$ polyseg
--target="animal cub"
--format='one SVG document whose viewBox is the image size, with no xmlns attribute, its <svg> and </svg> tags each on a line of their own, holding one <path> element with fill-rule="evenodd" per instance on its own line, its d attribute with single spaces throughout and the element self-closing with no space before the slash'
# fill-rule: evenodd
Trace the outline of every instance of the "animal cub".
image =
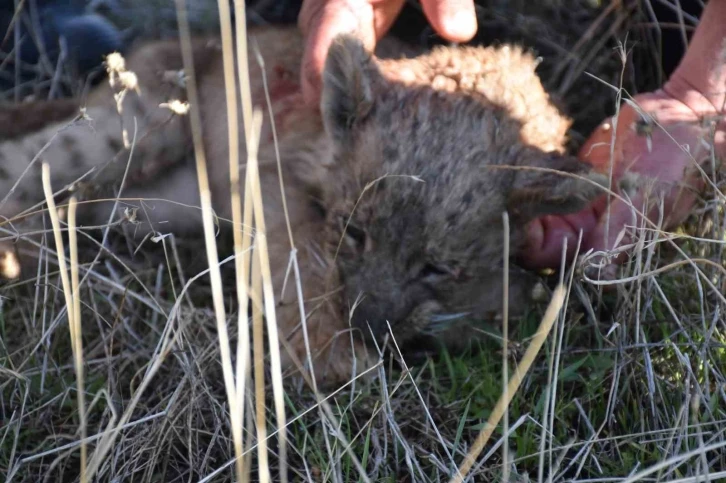
<svg viewBox="0 0 726 483">
<path fill-rule="evenodd" d="M 284 284 L 291 248 L 283 205 L 284 194 L 301 274 L 307 328 L 318 381 L 335 382 L 348 379 L 379 359 L 372 342 L 394 337 L 399 346 L 416 346 L 432 340 L 455 347 L 468 341 L 478 328 L 495 322 L 501 311 L 503 291 L 503 212 L 509 213 L 511 253 L 515 255 L 523 246 L 525 224 L 537 216 L 578 211 L 597 195 L 603 179 L 563 151 L 569 122 L 551 103 L 535 72 L 536 60 L 516 46 L 439 48 L 415 55 L 389 39 L 380 44 L 378 55 L 368 52 L 356 38 L 342 35 L 332 43 L 325 67 L 320 108 L 304 106 L 298 82 L 303 41 L 295 29 L 265 28 L 250 30 L 250 74 L 253 102 L 265 112 L 259 157 L 261 182 L 280 334 L 301 361 L 306 355 L 295 283 Z M 186 100 L 181 52 L 176 41 L 161 41 L 135 48 L 112 78 L 83 99 L 84 115 L 71 122 L 55 123 L 0 143 L 0 193 L 4 193 L 0 210 L 7 244 L 21 227 L 11 219 L 43 200 L 38 156 L 50 163 L 55 191 L 82 179 L 100 192 L 117 190 L 125 170 L 129 171 L 116 214 L 109 201 L 84 204 L 79 212 L 86 224 L 97 225 L 123 215 L 124 207 L 137 206 L 135 236 L 144 237 L 149 231 L 188 234 L 202 230 L 188 116 L 172 113 L 167 106 L 174 100 Z M 205 151 L 213 189 L 213 204 L 224 228 L 230 229 L 228 136 L 221 50 L 217 39 L 199 38 L 193 46 Z M 513 265 L 509 291 L 511 308 L 525 305 L 536 277 Z M 124 72 L 134 72 L 137 90 L 118 81 Z M 283 348 L 284 367 L 293 368 L 292 360 Z M 29 119 L 34 113 L 20 109 L 17 113 Z"/>
</svg>

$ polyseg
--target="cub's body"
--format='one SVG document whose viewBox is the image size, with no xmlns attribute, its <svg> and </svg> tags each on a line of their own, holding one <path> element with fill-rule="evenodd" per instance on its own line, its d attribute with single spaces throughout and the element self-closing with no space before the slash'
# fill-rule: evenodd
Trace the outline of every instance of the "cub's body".
<svg viewBox="0 0 726 483">
<path fill-rule="evenodd" d="M 402 344 L 428 338 L 459 343 L 472 325 L 494 321 L 502 305 L 502 212 L 510 213 L 512 253 L 523 245 L 525 223 L 542 214 L 576 211 L 598 192 L 594 184 L 553 173 L 553 169 L 586 176 L 589 169 L 563 152 L 569 122 L 550 102 L 535 73 L 535 58 L 514 47 L 488 48 L 441 48 L 416 56 L 407 48 L 389 40 L 381 42 L 376 59 L 353 38 L 339 37 L 331 48 L 324 75 L 323 101 L 319 109 L 304 106 L 298 82 L 303 41 L 295 29 L 269 28 L 250 30 L 250 78 L 253 101 L 264 113 L 259 155 L 262 190 L 280 331 L 301 361 L 306 358 L 295 286 L 290 283 L 282 290 L 291 250 L 276 162 L 279 153 L 291 229 L 300 265 L 308 331 L 317 376 L 331 381 L 351 377 L 355 352 L 359 372 L 377 358 L 364 341 L 391 333 Z M 81 178 L 94 187 L 117 186 L 131 160 L 122 199 L 150 198 L 137 210 L 137 237 L 151 230 L 181 234 L 202 230 L 188 116 L 173 114 L 166 105 L 173 100 L 185 100 L 181 53 L 176 40 L 143 45 L 126 57 L 125 70 L 136 74 L 138 93 L 129 85 L 119 105 L 115 96 L 130 78 L 104 83 L 81 101 L 86 117 L 46 125 L 32 116 L 49 106 L 9 108 L 0 120 L 17 126 L 30 125 L 35 131 L 25 135 L 17 131 L 0 143 L 0 193 L 7 193 L 0 207 L 0 215 L 9 220 L 43 200 L 38 153 L 50 164 L 55 191 Z M 223 220 L 231 220 L 226 98 L 220 42 L 212 39 L 195 39 L 193 47 L 205 151 L 216 213 Z M 534 278 L 518 268 L 510 289 L 513 306 L 526 298 Z M 86 205 L 80 213 L 86 223 L 100 224 L 109 220 L 111 202 Z M 241 162 L 246 160 L 240 114 Z M 131 148 L 124 146 L 124 130 Z"/>
</svg>

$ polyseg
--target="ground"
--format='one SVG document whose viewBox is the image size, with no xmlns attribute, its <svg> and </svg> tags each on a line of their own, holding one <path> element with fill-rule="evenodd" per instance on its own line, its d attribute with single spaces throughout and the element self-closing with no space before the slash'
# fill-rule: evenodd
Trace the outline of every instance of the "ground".
<svg viewBox="0 0 726 483">
<path fill-rule="evenodd" d="M 511 481 L 701 481 L 710 470 L 712 482 L 726 477 L 726 298 L 724 196 L 714 190 L 705 193 L 689 222 L 670 234 L 644 233 L 632 259 L 608 288 L 589 281 L 575 264 L 562 274 L 568 292 L 565 307 L 509 406 L 508 431 L 498 425 L 472 471 L 471 481 L 501 481 L 506 473 Z M 102 449 L 107 429 L 121 426 L 100 465 L 97 481 L 234 481 L 234 449 L 209 277 L 193 278 L 203 257 L 194 243 L 169 237 L 135 246 L 114 229 L 106 243 L 114 257 L 104 252 L 81 288 L 88 457 Z M 509 328 L 506 341 L 500 328 L 483 337 L 482 347 L 462 356 L 441 355 L 406 367 L 386 361 L 373 384 L 356 381 L 318 401 L 303 381 L 289 380 L 283 401 L 288 425 L 287 461 L 290 481 L 447 481 L 455 474 L 503 393 L 503 355 L 506 347 L 508 377 L 513 375 L 543 317 L 545 305 L 533 307 L 525 322 Z M 77 399 L 78 385 L 56 257 L 40 261 L 35 281 L 0 286 L 0 470 L 7 481 L 73 481 L 79 473 L 81 428 Z M 602 16 L 585 1 L 539 2 L 485 2 L 492 8 L 481 11 L 482 41 L 520 39 L 540 51 L 544 81 L 574 117 L 573 147 L 613 108 L 618 86 L 631 94 L 652 89 L 664 77 L 652 59 L 661 59 L 648 3 L 623 2 Z M 272 481 L 278 481 L 277 417 L 268 373 L 266 414 Z M 236 343 L 234 281 L 227 275 L 225 299 L 232 341 Z M 92 257 L 99 251 L 99 230 L 80 237 L 78 249 Z M 427 37 L 403 22 L 397 26 L 399 35 Z M 548 301 L 560 275 L 545 275 Z M 713 171 L 714 183 L 723 191 L 725 176 L 722 167 Z M 249 452 L 253 481 L 257 481 L 257 450 Z M 679 20 L 685 32 L 694 25 L 688 13 Z M 295 16 L 268 6 L 267 15 Z M 620 42 L 630 54 L 623 69 Z M 50 229 L 44 243 L 56 248 Z M 250 401 L 245 416 L 254 418 L 254 407 Z M 245 433 L 248 442 L 257 440 L 254 431 Z M 662 21 L 663 33 L 673 26 Z"/>
</svg>

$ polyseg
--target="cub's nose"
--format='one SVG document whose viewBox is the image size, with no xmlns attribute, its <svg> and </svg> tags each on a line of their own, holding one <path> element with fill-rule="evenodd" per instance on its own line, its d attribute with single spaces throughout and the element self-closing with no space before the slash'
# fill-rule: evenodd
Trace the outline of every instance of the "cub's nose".
<svg viewBox="0 0 726 483">
<path fill-rule="evenodd" d="M 350 321 L 352 326 L 360 331 L 366 339 L 374 339 L 378 341 L 382 340 L 388 330 L 387 320 L 393 325 L 393 321 L 389 315 L 388 319 L 385 314 L 384 304 L 378 298 L 368 295 L 363 295 L 355 305 L 351 301 L 350 308 L 351 306 Z"/>
</svg>

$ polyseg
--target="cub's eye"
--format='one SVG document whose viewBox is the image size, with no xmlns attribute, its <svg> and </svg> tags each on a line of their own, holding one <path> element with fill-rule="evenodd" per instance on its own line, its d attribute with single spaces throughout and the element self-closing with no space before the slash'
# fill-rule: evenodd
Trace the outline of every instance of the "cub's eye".
<svg viewBox="0 0 726 483">
<path fill-rule="evenodd" d="M 445 277 L 452 275 L 452 271 L 447 267 L 439 264 L 428 263 L 423 266 L 418 277 L 426 281 L 434 281 L 439 280 Z"/>
<path fill-rule="evenodd" d="M 354 224 L 345 216 L 339 217 L 341 229 L 344 231 L 344 235 L 347 243 L 355 248 L 361 249 L 365 244 L 367 236 L 366 232 L 362 229 Z"/>
<path fill-rule="evenodd" d="M 352 239 L 355 243 L 359 245 L 363 245 L 366 239 L 366 235 L 365 231 L 361 229 L 354 225 L 348 224 L 346 231 L 346 236 Z"/>
</svg>

